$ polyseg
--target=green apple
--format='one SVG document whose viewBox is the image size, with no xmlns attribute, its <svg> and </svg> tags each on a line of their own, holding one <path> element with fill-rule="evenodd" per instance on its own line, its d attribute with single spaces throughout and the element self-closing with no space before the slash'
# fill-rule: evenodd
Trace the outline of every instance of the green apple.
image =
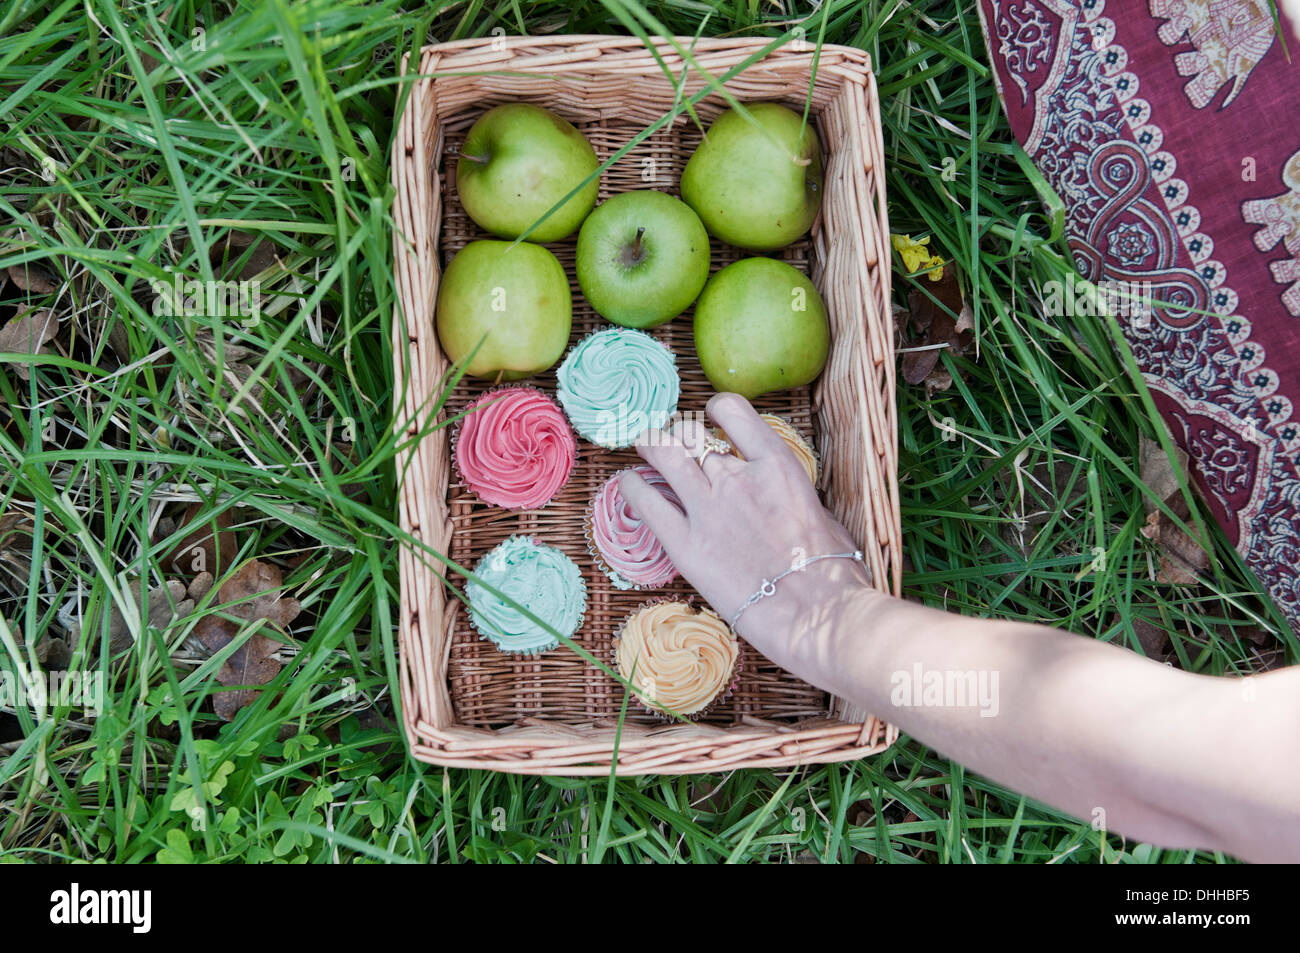
<svg viewBox="0 0 1300 953">
<path fill-rule="evenodd" d="M 478 225 L 499 237 L 516 239 L 599 167 L 593 147 L 573 125 L 551 112 L 528 103 L 512 103 L 491 108 L 470 127 L 457 166 L 457 187 L 462 207 Z M 527 236 L 530 241 L 549 242 L 565 239 L 576 230 L 595 205 L 599 181 L 594 178 Z"/>
<path fill-rule="evenodd" d="M 762 394 L 812 383 L 824 368 L 829 353 L 830 331 L 824 303 L 809 278 L 785 262 L 759 257 L 743 259 L 722 269 L 710 279 L 694 308 L 694 341 L 702 368 L 716 390 L 738 393 L 750 399 Z"/>
<path fill-rule="evenodd" d="M 501 380 L 518 380 L 546 370 L 560 358 L 568 344 L 571 327 L 571 296 L 568 280 L 558 259 L 547 249 L 537 244 L 484 240 L 468 243 L 449 263 L 439 285 L 436 308 L 436 329 L 445 355 L 455 363 L 474 355 L 465 369 L 471 376 Z"/>
<path fill-rule="evenodd" d="M 708 278 L 710 259 L 709 238 L 697 215 L 680 200 L 659 191 L 630 191 L 612 197 L 592 212 L 581 228 L 576 249 L 576 275 L 580 289 L 597 312 L 610 321 L 628 328 L 651 328 L 676 318 L 696 299 Z"/>
<path fill-rule="evenodd" d="M 815 220 L 824 194 L 821 146 L 812 125 L 804 125 L 802 114 L 775 103 L 745 104 L 753 123 L 731 109 L 718 116 L 687 163 L 680 180 L 683 199 L 695 210 L 711 234 L 733 246 L 762 251 L 780 249 L 806 234 Z"/>
</svg>

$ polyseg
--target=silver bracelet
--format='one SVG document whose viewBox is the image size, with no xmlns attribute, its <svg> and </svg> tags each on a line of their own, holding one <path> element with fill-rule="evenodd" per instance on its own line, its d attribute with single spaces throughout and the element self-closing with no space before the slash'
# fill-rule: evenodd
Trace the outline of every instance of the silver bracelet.
<svg viewBox="0 0 1300 953">
<path fill-rule="evenodd" d="M 742 614 L 751 606 L 763 598 L 773 595 L 776 591 L 776 584 L 790 574 L 801 571 L 810 565 L 821 560 L 839 558 L 850 558 L 865 565 L 862 551 L 856 551 L 818 555 L 803 560 L 771 579 L 763 579 L 761 585 L 735 613 L 729 623 L 733 631 Z"/>
</svg>

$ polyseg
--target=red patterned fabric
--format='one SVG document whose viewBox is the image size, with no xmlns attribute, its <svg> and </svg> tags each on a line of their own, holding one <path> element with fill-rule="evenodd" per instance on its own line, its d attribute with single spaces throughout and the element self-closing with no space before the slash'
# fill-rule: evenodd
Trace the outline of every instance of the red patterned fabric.
<svg viewBox="0 0 1300 953">
<path fill-rule="evenodd" d="M 1218 522 L 1300 631 L 1300 184 L 1300 62 L 1288 63 L 1266 0 L 980 0 L 981 15 L 999 89 L 1013 132 L 1068 206 L 1068 233 L 1076 267 L 1090 281 L 1148 288 L 1156 307 L 1120 318 L 1162 416 L 1191 460 L 1193 477 Z M 1300 54 L 1291 25 L 1283 21 L 1282 32 L 1293 55 Z"/>
</svg>

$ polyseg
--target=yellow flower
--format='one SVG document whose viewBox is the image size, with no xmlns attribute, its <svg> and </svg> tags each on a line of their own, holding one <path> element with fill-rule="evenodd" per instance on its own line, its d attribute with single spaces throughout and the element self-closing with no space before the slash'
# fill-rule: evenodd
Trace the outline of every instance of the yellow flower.
<svg viewBox="0 0 1300 953">
<path fill-rule="evenodd" d="M 914 274 L 925 271 L 932 282 L 941 280 L 945 262 L 941 256 L 931 254 L 928 247 L 930 236 L 913 240 L 910 235 L 891 234 L 892 247 L 901 255 L 904 266 L 909 273 Z"/>
</svg>

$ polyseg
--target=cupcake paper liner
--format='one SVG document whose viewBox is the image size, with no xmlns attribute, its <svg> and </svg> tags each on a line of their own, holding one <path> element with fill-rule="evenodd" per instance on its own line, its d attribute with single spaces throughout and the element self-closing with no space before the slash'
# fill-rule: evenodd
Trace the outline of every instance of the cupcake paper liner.
<svg viewBox="0 0 1300 953">
<path fill-rule="evenodd" d="M 639 464 L 617 470 L 601 484 L 589 500 L 584 515 L 584 537 L 588 552 L 596 568 L 617 588 L 624 591 L 645 591 L 661 589 L 681 577 L 680 573 L 674 565 L 672 574 L 661 582 L 653 583 L 639 583 L 628 579 L 609 565 L 594 539 L 593 532 L 594 506 L 607 483 L 618 478 L 623 472 L 643 468 L 652 469 L 645 465 Z"/>
<path fill-rule="evenodd" d="M 581 631 L 585 623 L 585 615 L 588 604 L 588 590 L 580 568 L 572 557 L 555 546 L 546 543 L 533 534 L 512 534 L 479 558 L 475 565 L 475 570 L 488 555 L 516 539 L 525 539 L 537 545 L 557 550 L 572 562 L 578 569 L 578 580 L 580 591 L 581 606 L 575 626 L 568 636 L 572 638 Z M 552 636 L 548 644 L 534 648 L 520 649 L 503 646 L 497 639 L 497 635 L 478 625 L 474 618 L 474 612 L 467 613 L 471 626 L 478 634 L 481 641 L 488 641 L 500 652 L 508 655 L 536 657 L 559 646 L 560 640 Z M 466 596 L 472 609 L 473 601 L 469 595 L 467 582 Z"/>
<path fill-rule="evenodd" d="M 569 461 L 568 472 L 564 480 L 545 503 L 534 507 L 510 507 L 484 499 L 477 488 L 465 479 L 460 467 L 458 451 L 467 414 L 454 423 L 450 442 L 452 471 L 455 476 L 455 486 L 472 494 L 479 502 L 510 512 L 540 512 L 550 505 L 574 476 L 580 456 L 579 441 L 567 415 L 557 401 L 537 386 L 514 383 L 495 385 L 484 391 L 467 404 L 463 412 L 478 404 L 487 402 L 493 395 L 509 390 L 519 390 L 524 389 L 534 391 L 547 400 L 558 412 L 575 436 L 573 458 Z"/>
<path fill-rule="evenodd" d="M 675 723 L 682 719 L 697 721 L 707 716 L 719 706 L 729 700 L 738 686 L 743 670 L 743 649 L 740 644 L 740 639 L 733 632 L 732 637 L 737 641 L 737 653 L 730 677 L 723 688 L 703 707 L 689 714 L 672 714 L 651 705 L 638 692 L 632 691 L 632 701 L 644 712 L 665 723 Z M 626 615 L 612 639 L 610 656 L 613 669 L 621 674 L 618 653 L 623 631 L 628 620 L 643 610 L 665 603 L 679 603 L 696 611 L 694 595 L 683 600 L 665 595 L 647 600 Z"/>
</svg>

